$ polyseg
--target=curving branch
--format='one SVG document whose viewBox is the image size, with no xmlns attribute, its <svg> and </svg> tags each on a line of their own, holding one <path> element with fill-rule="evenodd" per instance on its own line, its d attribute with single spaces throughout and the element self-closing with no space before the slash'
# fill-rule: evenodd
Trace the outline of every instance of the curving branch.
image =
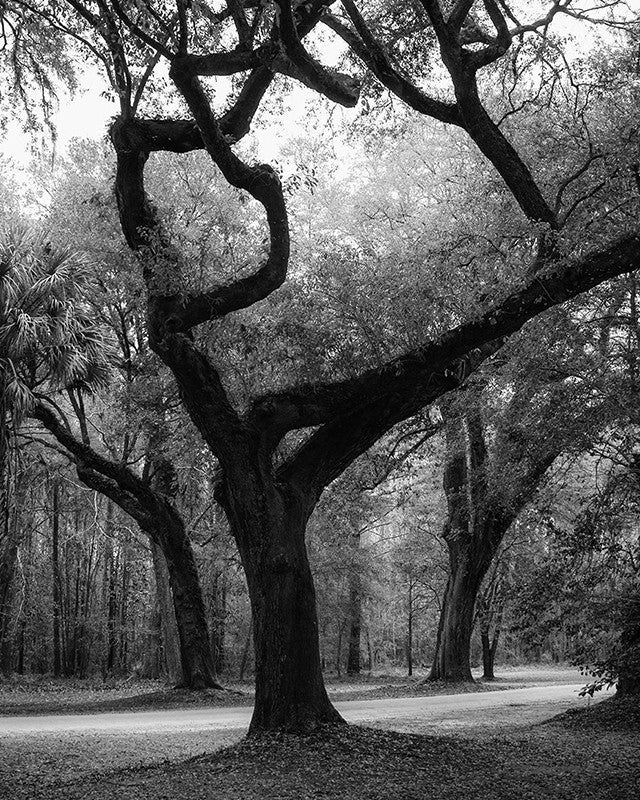
<svg viewBox="0 0 640 800">
<path fill-rule="evenodd" d="M 229 15 L 232 17 L 238 37 L 239 49 L 247 49 L 250 47 L 253 34 L 245 13 L 244 6 L 241 0 L 226 0 L 226 3 Z"/>
<path fill-rule="evenodd" d="M 76 438 L 68 427 L 41 401 L 37 401 L 29 415 L 40 422 L 69 453 L 79 468 L 84 468 L 97 472 L 117 485 L 120 490 L 137 497 L 148 499 L 149 490 L 145 483 L 123 464 L 111 461 L 98 453 L 87 443 Z"/>
<path fill-rule="evenodd" d="M 276 55 L 272 63 L 276 70 L 295 78 L 308 87 L 322 94 L 331 100 L 348 107 L 356 106 L 359 95 L 359 82 L 351 76 L 332 72 L 310 56 L 302 44 L 299 35 L 290 0 L 275 0 L 279 10 L 278 19 L 279 39 L 283 49 L 280 54 Z"/>
<path fill-rule="evenodd" d="M 499 37 L 481 51 L 468 50 L 462 45 L 463 34 L 444 19 L 438 0 L 421 0 L 436 34 L 441 52 L 442 60 L 451 77 L 456 99 L 456 104 L 448 104 L 430 98 L 395 69 L 381 44 L 369 29 L 353 0 L 342 0 L 346 12 L 355 28 L 355 32 L 326 12 L 323 21 L 342 38 L 385 86 L 408 105 L 424 115 L 464 128 L 481 151 L 502 177 L 522 210 L 529 219 L 544 223 L 553 229 L 559 227 L 555 213 L 543 196 L 530 171 L 514 148 L 488 114 L 481 101 L 476 81 L 476 73 L 480 66 L 507 50 L 507 33 L 505 20 L 494 0 L 487 0 L 486 4 L 495 22 Z M 461 13 L 469 4 L 458 5 Z"/>
<path fill-rule="evenodd" d="M 469 58 L 475 70 L 479 69 L 492 63 L 505 54 L 512 44 L 512 36 L 507 24 L 506 20 L 495 0 L 483 0 L 487 13 L 496 30 L 497 35 L 495 39 L 485 47 L 479 50 L 469 52 Z"/>
<path fill-rule="evenodd" d="M 489 357 L 500 349 L 504 340 L 497 339 L 466 353 L 461 357 L 443 361 L 417 373 L 399 380 L 383 394 L 359 406 L 355 405 L 320 428 L 281 466 L 277 473 L 278 480 L 291 486 L 297 493 L 304 494 L 311 511 L 325 487 L 339 476 L 354 460 L 365 452 L 396 424 L 410 417 L 445 393 L 456 389 Z"/>
<path fill-rule="evenodd" d="M 452 379 L 461 372 L 464 379 L 469 373 L 470 365 L 479 365 L 479 348 L 489 347 L 518 331 L 529 319 L 607 280 L 640 267 L 640 236 L 629 236 L 601 251 L 592 253 L 573 263 L 554 263 L 549 270 L 532 276 L 526 285 L 480 316 L 449 331 L 436 341 L 430 342 L 378 368 L 370 369 L 358 377 L 328 384 L 306 385 L 258 399 L 250 410 L 249 421 L 264 431 L 270 439 L 279 439 L 289 430 L 334 423 L 336 419 L 376 404 L 383 410 L 389 405 L 416 408 L 412 413 L 433 400 L 431 385 L 451 385 Z M 489 352 L 482 351 L 484 360 Z"/>
<path fill-rule="evenodd" d="M 232 106 L 219 120 L 220 127 L 224 135 L 234 142 L 238 141 L 249 132 L 252 121 L 264 96 L 275 76 L 273 72 L 266 67 L 262 66 L 254 70 L 245 81 L 237 98 Z"/>
<path fill-rule="evenodd" d="M 272 82 L 275 76 L 274 72 L 266 66 L 261 66 L 253 70 L 245 82 L 236 100 L 232 106 L 218 121 L 225 136 L 229 137 L 236 142 L 249 132 L 251 123 L 262 99 Z M 331 4 L 334 0 L 313 0 L 296 9 L 296 21 L 298 36 L 302 39 L 316 26 L 327 6 Z M 246 0 L 245 7 L 249 6 L 255 0 Z M 256 11 L 254 26 L 259 20 L 259 15 Z"/>
<path fill-rule="evenodd" d="M 597 160 L 605 158 L 605 153 L 595 152 L 593 148 L 590 144 L 589 150 L 589 154 L 581 166 L 579 167 L 562 181 L 556 193 L 554 208 L 555 214 L 561 219 L 563 224 L 570 214 L 561 214 L 563 204 L 564 194 L 571 185 L 590 169 L 591 165 Z M 600 184 L 598 188 L 603 188 Z"/>
<path fill-rule="evenodd" d="M 316 387 L 317 401 L 312 400 L 313 388 L 290 393 L 282 408 L 285 413 L 294 409 L 299 415 L 295 423 L 320 426 L 278 470 L 277 478 L 306 500 L 309 513 L 325 487 L 334 480 L 360 455 L 396 424 L 460 385 L 490 356 L 499 350 L 505 339 L 542 311 L 584 292 L 605 280 L 640 268 L 640 236 L 630 236 L 601 251 L 587 255 L 575 264 L 554 265 L 553 271 L 534 280 L 476 321 L 461 326 L 449 332 L 437 342 L 428 344 L 378 370 L 372 370 L 354 381 L 347 381 L 328 387 Z M 285 418 L 274 416 L 280 398 L 273 397 L 253 410 L 253 418 L 262 425 L 283 423 Z"/>
<path fill-rule="evenodd" d="M 156 211 L 146 195 L 144 184 L 144 167 L 150 151 L 142 146 L 139 137 L 145 126 L 118 120 L 111 127 L 110 135 L 117 155 L 116 192 L 122 229 L 129 245 L 140 257 L 149 291 L 148 302 L 149 341 L 153 349 L 173 371 L 189 412 L 200 428 L 212 450 L 222 463 L 231 456 L 233 449 L 227 439 L 227 431 L 239 429 L 239 419 L 228 398 L 217 371 L 186 334 L 176 332 L 183 308 L 183 299 L 179 291 L 182 267 L 180 254 L 174 248 L 158 220 Z M 155 272 L 157 263 L 168 270 L 167 280 L 158 284 Z M 166 126 L 162 125 L 161 130 L 166 132 Z"/>
<path fill-rule="evenodd" d="M 454 20 L 449 26 L 445 19 L 440 5 L 439 0 L 420 0 L 428 18 L 436 33 L 438 38 L 450 36 L 451 32 L 455 31 L 457 17 L 461 16 L 463 9 L 469 4 L 464 0 L 459 0 L 453 10 Z M 469 9 L 464 12 L 464 16 L 460 23 L 461 24 Z"/>
<path fill-rule="evenodd" d="M 269 65 L 270 59 L 271 47 L 266 45 L 256 50 L 235 50 L 228 52 L 219 52 L 200 55 L 187 54 L 179 56 L 184 68 L 188 69 L 193 75 L 208 76 L 221 76 L 230 75 L 251 70 L 263 65 Z"/>
<path fill-rule="evenodd" d="M 172 331 L 186 331 L 198 324 L 222 316 L 230 311 L 245 307 L 266 296 L 282 284 L 286 276 L 290 248 L 288 220 L 282 189 L 278 176 L 269 165 L 248 166 L 233 152 L 212 112 L 208 101 L 198 80 L 180 60 L 175 60 L 171 70 L 171 76 L 190 108 L 206 149 L 223 174 L 228 183 L 246 191 L 265 208 L 270 236 L 269 255 L 261 268 L 253 275 L 231 284 L 208 292 L 187 298 L 182 307 L 175 307 L 166 322 Z"/>
<path fill-rule="evenodd" d="M 456 0 L 447 21 L 448 27 L 457 33 L 459 33 L 464 24 L 476 0 Z"/>
<path fill-rule="evenodd" d="M 187 8 L 184 0 L 176 0 L 176 5 L 178 21 L 178 53 L 182 55 L 186 54 L 188 46 Z"/>
<path fill-rule="evenodd" d="M 445 103 L 429 96 L 396 69 L 382 46 L 370 30 L 353 0 L 342 0 L 345 10 L 355 28 L 355 32 L 351 30 L 338 19 L 327 11 L 322 18 L 323 23 L 337 34 L 344 41 L 385 87 L 419 113 L 432 117 L 446 123 L 461 125 L 462 121 L 456 105 Z"/>
<path fill-rule="evenodd" d="M 289 0 L 276 0 L 280 10 L 278 22 L 274 23 L 269 41 L 254 50 L 248 48 L 253 35 L 248 29 L 241 34 L 241 46 L 231 51 L 194 55 L 181 51 L 178 56 L 168 57 L 172 60 L 180 58 L 180 69 L 199 76 L 212 76 L 231 75 L 263 67 L 273 73 L 283 74 L 324 95 L 330 100 L 349 107 L 355 106 L 359 96 L 359 83 L 351 76 L 331 71 L 311 57 L 300 41 L 317 23 L 322 12 L 334 0 L 317 0 L 298 9 L 295 17 Z M 246 22 L 246 17 L 237 0 L 228 0 L 234 10 L 234 20 L 237 16 Z"/>
<path fill-rule="evenodd" d="M 174 56 L 173 52 L 162 42 L 156 39 L 143 29 L 133 20 L 129 17 L 119 0 L 110 0 L 111 5 L 120 20 L 137 38 L 153 50 L 160 53 L 169 60 Z"/>
</svg>

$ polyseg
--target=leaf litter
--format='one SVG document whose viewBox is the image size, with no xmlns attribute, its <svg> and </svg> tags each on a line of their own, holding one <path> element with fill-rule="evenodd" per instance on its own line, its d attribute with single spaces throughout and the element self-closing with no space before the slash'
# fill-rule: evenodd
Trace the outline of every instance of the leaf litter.
<svg viewBox="0 0 640 800">
<path fill-rule="evenodd" d="M 489 800 L 542 800 L 636 800 L 640 794 L 640 713 L 636 704 L 613 699 L 588 710 L 563 714 L 546 723 L 512 729 L 497 735 L 493 729 L 470 727 L 455 735 L 428 735 L 352 726 L 323 729 L 309 736 L 273 735 L 238 740 L 239 732 L 228 732 L 215 742 L 225 748 L 213 751 L 210 733 L 101 735 L 97 733 L 25 737 L 1 740 L 0 784 L 13 800 L 139 800 L 268 800 L 339 798 L 343 800 Z"/>
</svg>

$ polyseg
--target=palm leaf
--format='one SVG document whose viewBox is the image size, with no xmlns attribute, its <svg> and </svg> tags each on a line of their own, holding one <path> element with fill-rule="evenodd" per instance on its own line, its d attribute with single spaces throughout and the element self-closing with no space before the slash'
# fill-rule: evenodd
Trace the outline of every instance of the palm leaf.
<svg viewBox="0 0 640 800">
<path fill-rule="evenodd" d="M 67 248 L 52 246 L 45 231 L 33 231 L 24 225 L 14 225 L 0 231 L 0 357 L 16 377 L 11 384 L 11 403 L 22 409 L 29 407 L 30 385 L 37 385 L 41 389 L 47 385 L 53 390 L 74 386 L 86 389 L 106 386 L 113 354 L 104 332 L 95 322 L 85 299 L 92 288 L 90 268 L 86 257 Z"/>
</svg>

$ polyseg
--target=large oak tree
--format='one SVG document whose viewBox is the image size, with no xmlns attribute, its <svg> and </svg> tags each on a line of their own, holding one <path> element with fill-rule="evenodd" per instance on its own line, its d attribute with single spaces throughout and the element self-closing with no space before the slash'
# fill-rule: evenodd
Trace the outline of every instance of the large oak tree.
<svg viewBox="0 0 640 800">
<path fill-rule="evenodd" d="M 49 3 L 14 3 L 17 13 L 36 14 L 86 46 L 102 62 L 119 97 L 121 113 L 110 129 L 117 162 L 116 191 L 124 237 L 138 256 L 147 287 L 148 333 L 151 347 L 172 371 L 188 414 L 221 466 L 216 497 L 225 511 L 245 568 L 253 612 L 256 661 L 256 699 L 251 731 L 274 729 L 306 730 L 341 719 L 328 700 L 321 675 L 314 589 L 305 547 L 305 526 L 325 487 L 395 425 L 458 386 L 526 322 L 547 309 L 639 265 L 640 239 L 635 228 L 587 248 L 579 238 L 563 239 L 564 210 L 548 201 L 525 160 L 487 111 L 477 78 L 507 56 L 515 38 L 545 30 L 556 15 L 570 10 L 571 0 L 550 0 L 542 17 L 530 24 L 520 22 L 510 3 L 494 0 L 424 0 L 408 14 L 404 41 L 416 37 L 418 48 L 393 49 L 378 18 L 350 0 L 343 0 L 341 16 L 331 13 L 332 0 L 253 2 L 228 1 L 220 10 L 213 2 L 60 1 Z M 486 295 L 483 309 L 441 335 L 383 364 L 359 369 L 332 382 L 295 383 L 253 399 L 248 407 L 235 401 L 201 338 L 201 327 L 255 304 L 277 291 L 286 279 L 290 256 L 290 234 L 285 199 L 279 178 L 271 166 L 245 164 L 233 146 L 248 131 L 258 107 L 277 74 L 287 75 L 336 103 L 354 107 L 358 100 L 358 79 L 325 68 L 303 43 L 321 21 L 337 33 L 378 81 L 418 113 L 464 131 L 499 174 L 517 206 L 535 228 L 528 254 L 523 254 L 520 285 L 502 286 Z M 175 245 L 145 189 L 145 167 L 152 151 L 185 152 L 204 148 L 229 184 L 250 195 L 265 212 L 268 251 L 260 266 L 232 280 L 215 282 L 205 291 L 192 290 L 190 258 Z M 186 104 L 189 117 L 143 118 L 139 113 L 159 60 L 168 64 L 172 88 L 156 88 L 157 109 Z M 398 54 L 418 51 L 434 61 L 433 95 L 409 75 L 415 62 L 398 63 Z M 228 87 L 228 76 L 234 76 L 225 113 L 213 109 L 207 79 L 211 77 Z M 436 94 L 445 77 L 450 89 L 443 100 Z M 262 253 L 264 234 L 256 234 L 256 253 Z"/>
</svg>

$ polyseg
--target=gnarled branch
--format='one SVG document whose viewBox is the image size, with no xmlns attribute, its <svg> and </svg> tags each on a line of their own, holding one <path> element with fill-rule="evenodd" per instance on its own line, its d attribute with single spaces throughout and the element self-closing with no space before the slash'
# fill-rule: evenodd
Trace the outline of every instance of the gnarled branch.
<svg viewBox="0 0 640 800">
<path fill-rule="evenodd" d="M 416 395 L 410 404 L 416 411 L 435 397 L 422 401 L 423 393 L 431 382 L 450 383 L 448 372 L 457 370 L 456 363 L 482 348 L 516 332 L 530 319 L 545 310 L 561 303 L 608 279 L 640 267 L 640 237 L 630 235 L 603 250 L 587 255 L 574 263 L 554 263 L 549 270 L 532 276 L 526 285 L 480 316 L 449 331 L 438 340 L 426 344 L 378 368 L 372 369 L 355 378 L 328 384 L 302 386 L 257 400 L 250 413 L 250 421 L 273 437 L 294 429 L 323 425 L 379 402 L 384 405 L 399 403 L 399 398 Z"/>
</svg>

